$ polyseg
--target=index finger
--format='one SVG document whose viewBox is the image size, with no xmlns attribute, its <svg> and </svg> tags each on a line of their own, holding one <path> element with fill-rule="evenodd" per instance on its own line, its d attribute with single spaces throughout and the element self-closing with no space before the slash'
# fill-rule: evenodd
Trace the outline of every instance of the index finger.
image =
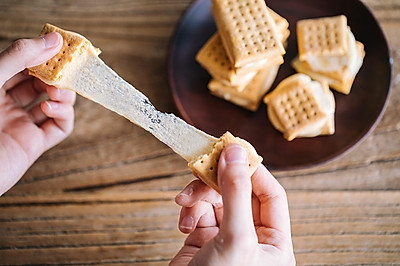
<svg viewBox="0 0 400 266">
<path fill-rule="evenodd" d="M 283 233 L 290 236 L 290 220 L 287 197 L 284 188 L 280 184 L 264 166 L 260 165 L 256 172 L 252 175 L 252 187 L 254 195 L 260 200 L 260 220 L 262 225 L 268 228 L 272 228 L 282 232 Z"/>
<path fill-rule="evenodd" d="M 175 200 L 177 204 L 183 207 L 192 207 L 199 202 L 203 201 L 207 202 L 211 204 L 215 207 L 220 208 L 222 207 L 222 199 L 220 194 L 219 194 L 213 189 L 204 183 L 200 180 L 194 180 L 188 185 L 176 196 Z"/>
</svg>

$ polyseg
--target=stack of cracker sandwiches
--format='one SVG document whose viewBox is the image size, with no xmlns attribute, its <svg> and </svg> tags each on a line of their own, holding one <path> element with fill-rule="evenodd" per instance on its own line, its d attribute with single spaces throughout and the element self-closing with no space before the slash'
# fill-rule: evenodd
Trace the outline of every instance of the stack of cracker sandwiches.
<svg viewBox="0 0 400 266">
<path fill-rule="evenodd" d="M 289 25 L 288 21 L 267 7 L 264 0 L 241 1 L 233 0 L 212 0 L 212 10 L 218 30 L 206 43 L 197 54 L 196 59 L 209 73 L 212 78 L 208 84 L 209 91 L 215 95 L 249 110 L 254 111 L 258 109 L 261 99 L 270 88 L 276 77 L 279 67 L 283 62 L 285 51 L 284 45 L 289 35 Z"/>
<path fill-rule="evenodd" d="M 350 93 L 355 77 L 362 65 L 365 54 L 364 45 L 356 40 L 347 23 L 347 18 L 343 15 L 328 17 L 298 20 L 297 25 L 297 41 L 299 54 L 291 63 L 293 67 L 298 73 L 290 76 L 281 81 L 274 90 L 266 95 L 275 79 L 285 53 L 286 41 L 290 34 L 288 21 L 279 15 L 267 6 L 264 0 L 212 0 L 212 10 L 218 30 L 200 50 L 196 56 L 196 60 L 208 71 L 211 76 L 208 86 L 211 93 L 228 101 L 252 111 L 256 111 L 262 98 L 267 106 L 267 114 L 272 125 L 289 141 L 299 137 L 310 137 L 335 134 L 335 98 L 330 88 L 346 95 Z"/>
</svg>

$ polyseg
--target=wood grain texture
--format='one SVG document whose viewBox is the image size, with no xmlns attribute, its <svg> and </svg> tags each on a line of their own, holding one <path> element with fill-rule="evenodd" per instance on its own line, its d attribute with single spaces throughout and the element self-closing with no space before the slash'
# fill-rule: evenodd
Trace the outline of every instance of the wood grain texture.
<svg viewBox="0 0 400 266">
<path fill-rule="evenodd" d="M 179 209 L 172 199 L 193 178 L 185 161 L 149 134 L 121 117 L 79 96 L 75 108 L 76 119 L 74 133 L 63 142 L 43 155 L 29 170 L 16 186 L 0 198 L 0 265 L 41 265 L 45 264 L 68 265 L 96 264 L 129 265 L 166 265 L 181 246 L 185 237 L 177 228 Z M 295 171 L 273 172 L 288 192 L 294 245 L 298 265 L 400 265 L 400 118 L 400 0 L 363 0 L 371 9 L 382 26 L 390 45 L 394 64 L 392 93 L 384 116 L 374 131 L 357 147 L 343 156 L 321 166 Z M 102 59 L 125 79 L 146 94 L 159 110 L 177 113 L 168 84 L 166 66 L 169 41 L 182 13 L 191 4 L 190 0 L 149 0 L 29 1 L 1 0 L 0 5 L 0 51 L 17 39 L 37 36 L 45 22 L 82 33 L 103 51 Z"/>
</svg>

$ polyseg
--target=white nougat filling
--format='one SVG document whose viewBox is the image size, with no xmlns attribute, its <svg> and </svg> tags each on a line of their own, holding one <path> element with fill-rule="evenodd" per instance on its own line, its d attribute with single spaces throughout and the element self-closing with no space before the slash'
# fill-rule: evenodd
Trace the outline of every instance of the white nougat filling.
<svg viewBox="0 0 400 266">
<path fill-rule="evenodd" d="M 313 71 L 324 72 L 340 71 L 347 66 L 351 73 L 355 74 L 357 66 L 357 54 L 356 41 L 354 36 L 349 28 L 348 29 L 347 47 L 348 46 L 347 52 L 343 55 L 329 56 L 313 56 L 306 59 L 306 60 L 309 65 Z"/>
</svg>

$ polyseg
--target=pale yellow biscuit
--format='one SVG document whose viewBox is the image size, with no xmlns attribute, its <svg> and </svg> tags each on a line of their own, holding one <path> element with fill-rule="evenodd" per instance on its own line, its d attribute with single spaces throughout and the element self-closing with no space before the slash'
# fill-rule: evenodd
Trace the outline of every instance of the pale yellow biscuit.
<svg viewBox="0 0 400 266">
<path fill-rule="evenodd" d="M 345 94 L 349 94 L 355 77 L 362 65 L 365 54 L 363 43 L 357 42 L 356 61 L 352 69 L 345 67 L 339 71 L 325 72 L 317 71 L 313 70 L 307 62 L 299 60 L 298 56 L 292 61 L 292 65 L 296 70 L 298 72 L 306 74 L 310 76 L 311 78 L 328 83 L 330 87 L 341 93 Z"/>
<path fill-rule="evenodd" d="M 284 42 L 287 38 L 289 36 L 289 32 L 291 32 L 287 29 L 289 28 L 289 23 L 285 18 L 281 16 L 273 10 L 271 8 L 267 7 L 267 8 L 271 15 L 276 25 L 279 34 L 280 33 L 282 36 L 282 42 Z"/>
<path fill-rule="evenodd" d="M 347 38 L 347 18 L 343 15 L 340 16 L 301 20 L 297 22 L 297 34 L 299 58 L 303 61 L 311 57 L 320 56 L 331 56 L 344 55 L 347 51 L 348 47 Z"/>
<path fill-rule="evenodd" d="M 278 130 L 284 133 L 284 137 L 290 141 L 297 137 L 312 137 L 325 134 L 334 134 L 334 118 L 335 106 L 334 97 L 327 84 L 313 81 L 306 75 L 299 73 L 287 78 L 280 83 L 274 91 L 269 94 L 264 98 L 264 102 L 268 105 L 268 115 L 273 126 Z"/>
<path fill-rule="evenodd" d="M 222 84 L 236 90 L 236 91 L 241 92 L 245 89 L 245 88 L 254 78 L 258 72 L 254 71 L 256 72 L 252 72 L 246 75 L 237 81 L 237 83 L 233 83 L 227 80 L 221 78 L 210 73 L 213 80 L 217 80 Z"/>
<path fill-rule="evenodd" d="M 228 56 L 230 60 L 235 67 L 241 67 L 251 62 L 283 55 L 285 51 L 275 23 L 270 14 L 264 0 L 212 0 L 212 9 L 217 26 L 220 35 Z"/>
<path fill-rule="evenodd" d="M 244 140 L 233 136 L 230 132 L 226 132 L 214 145 L 212 150 L 209 154 L 205 154 L 193 161 L 188 164 L 189 168 L 192 170 L 193 174 L 199 178 L 205 183 L 215 190 L 220 193 L 218 185 L 218 178 L 217 173 L 219 160 L 221 153 L 226 146 L 230 144 L 235 143 L 242 145 L 247 152 L 249 165 L 250 175 L 254 173 L 262 162 L 263 158 L 259 156 L 254 148 L 251 144 Z"/>
<path fill-rule="evenodd" d="M 251 111 L 256 111 L 258 108 L 260 103 L 263 96 L 267 93 L 275 79 L 279 68 L 279 64 L 274 66 L 270 67 L 260 70 L 250 83 L 248 83 L 242 91 L 238 91 L 236 87 L 229 86 L 219 80 L 213 79 L 209 82 L 208 87 L 211 93 L 216 96 L 222 98 L 235 104 Z"/>
<path fill-rule="evenodd" d="M 274 65 L 279 65 L 283 63 L 283 56 L 278 56 L 251 62 L 241 67 L 235 67 L 230 61 L 224 47 L 219 33 L 218 32 L 213 35 L 199 51 L 196 56 L 196 60 L 206 69 L 213 78 L 223 83 L 227 86 L 236 87 L 238 91 L 241 91 L 255 75 L 260 69 L 264 69 Z M 288 29 L 289 24 L 287 20 L 275 12 L 271 9 L 267 7 L 267 8 L 276 24 L 279 34 L 280 34 L 282 43 L 286 42 L 290 32 Z"/>
<path fill-rule="evenodd" d="M 224 80 L 227 85 L 232 86 L 236 86 L 239 88 L 243 88 L 255 75 L 258 70 L 266 67 L 283 63 L 283 59 L 282 56 L 265 59 L 249 63 L 243 67 L 237 68 L 231 63 L 227 55 L 219 34 L 215 33 L 198 52 L 196 56 L 196 59 L 209 73 L 214 79 Z"/>
<path fill-rule="evenodd" d="M 29 68 L 29 74 L 35 76 L 39 78 L 48 84 L 53 84 L 57 81 L 59 81 L 62 77 L 63 70 L 70 65 L 72 61 L 80 55 L 84 53 L 88 49 L 92 49 L 94 54 L 100 54 L 101 51 L 97 48 L 94 48 L 90 42 L 86 38 L 81 35 L 74 32 L 66 31 L 59 28 L 50 24 L 45 24 L 45 25 L 40 35 L 44 35 L 54 31 L 60 33 L 63 38 L 63 46 L 59 53 L 46 62 L 38 66 L 33 67 Z"/>
</svg>

